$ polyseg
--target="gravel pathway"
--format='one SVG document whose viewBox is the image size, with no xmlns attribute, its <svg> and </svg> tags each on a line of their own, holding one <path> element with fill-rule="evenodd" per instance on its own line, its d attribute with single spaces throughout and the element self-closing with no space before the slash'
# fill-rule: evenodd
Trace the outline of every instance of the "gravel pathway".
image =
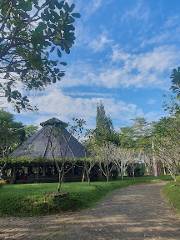
<svg viewBox="0 0 180 240">
<path fill-rule="evenodd" d="M 123 189 L 117 190 L 100 202 L 96 207 L 76 213 L 61 215 L 50 216 L 34 218 L 0 218 L 0 240 L 14 239 L 19 240 L 100 240 L 176 240 L 180 240 L 180 220 L 173 212 L 167 204 L 162 198 L 160 193 L 163 183 L 156 184 L 143 184 L 131 186 Z"/>
</svg>

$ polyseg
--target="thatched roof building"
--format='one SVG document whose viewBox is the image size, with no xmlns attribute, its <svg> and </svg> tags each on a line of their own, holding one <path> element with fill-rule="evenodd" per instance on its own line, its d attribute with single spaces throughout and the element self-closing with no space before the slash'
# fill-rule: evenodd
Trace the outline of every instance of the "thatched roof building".
<svg viewBox="0 0 180 240">
<path fill-rule="evenodd" d="M 56 158 L 60 158 L 64 157 L 69 158 L 81 158 L 85 156 L 85 149 L 82 145 L 82 144 L 78 142 L 78 140 L 69 133 L 66 129 L 68 125 L 58 119 L 54 118 L 53 118 L 41 123 L 42 128 L 28 139 L 11 154 L 12 157 L 21 157 L 36 158 L 41 157 L 39 158 L 53 159 L 53 155 Z"/>
</svg>

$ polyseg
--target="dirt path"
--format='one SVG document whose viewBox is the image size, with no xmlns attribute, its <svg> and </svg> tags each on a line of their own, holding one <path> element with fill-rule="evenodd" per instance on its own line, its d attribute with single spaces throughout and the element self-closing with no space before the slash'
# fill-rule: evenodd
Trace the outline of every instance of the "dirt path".
<svg viewBox="0 0 180 240">
<path fill-rule="evenodd" d="M 160 184 L 145 184 L 133 186 L 115 191 L 112 195 L 107 197 L 93 209 L 86 210 L 79 213 L 76 213 L 59 216 L 50 216 L 38 218 L 10 218 L 0 219 L 0 240 L 8 239 L 25 240 L 41 240 L 39 239 L 48 240 L 124 240 L 180 240 L 180 221 L 168 206 L 161 198 L 160 191 L 163 184 L 159 183 Z"/>
</svg>

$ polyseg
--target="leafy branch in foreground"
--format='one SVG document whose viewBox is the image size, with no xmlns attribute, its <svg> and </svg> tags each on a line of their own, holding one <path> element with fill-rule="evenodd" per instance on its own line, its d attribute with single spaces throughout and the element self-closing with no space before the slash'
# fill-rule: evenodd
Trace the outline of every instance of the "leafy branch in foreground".
<svg viewBox="0 0 180 240">
<path fill-rule="evenodd" d="M 41 90 L 48 85 L 59 81 L 64 75 L 63 67 L 67 64 L 60 60 L 63 52 L 69 54 L 75 40 L 75 29 L 74 24 L 76 18 L 80 17 L 80 14 L 74 12 L 75 4 L 70 5 L 67 1 L 51 0 L 46 0 L 42 1 L 34 0 L 1 0 L 0 3 L 0 91 L 2 96 L 6 98 L 8 102 L 12 103 L 17 111 L 19 112 L 23 109 L 32 110 L 32 107 L 27 96 L 23 96 L 23 89 L 28 90 Z"/>
</svg>

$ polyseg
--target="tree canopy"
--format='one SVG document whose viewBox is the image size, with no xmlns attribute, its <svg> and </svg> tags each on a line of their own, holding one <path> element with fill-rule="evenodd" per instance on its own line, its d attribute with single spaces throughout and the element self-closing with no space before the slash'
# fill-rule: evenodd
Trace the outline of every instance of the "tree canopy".
<svg viewBox="0 0 180 240">
<path fill-rule="evenodd" d="M 180 99 L 180 67 L 176 68 L 178 69 L 173 69 L 171 76 L 172 83 L 171 88 L 171 89 L 176 96 L 176 97 Z"/>
<path fill-rule="evenodd" d="M 176 68 L 178 69 L 173 69 L 172 73 L 170 79 L 171 77 L 171 84 L 170 91 L 171 89 L 170 98 L 167 99 L 164 105 L 165 110 L 169 112 L 169 113 L 175 115 L 173 114 L 180 113 L 180 67 Z"/>
<path fill-rule="evenodd" d="M 75 4 L 70 4 L 66 1 L 53 0 L 53 1 L 46 0 L 42 1 L 34 0 L 0 0 L 0 75 L 1 79 L 0 84 L 0 92 L 2 96 L 6 98 L 8 102 L 12 103 L 17 111 L 19 112 L 23 109 L 33 109 L 26 95 L 24 95 L 24 90 L 41 90 L 48 85 L 59 81 L 64 75 L 63 66 L 67 64 L 61 60 L 62 52 L 69 54 L 75 40 L 75 26 L 74 28 L 75 19 L 80 17 L 79 13 L 74 12 Z"/>
<path fill-rule="evenodd" d="M 99 143 L 105 141 L 103 140 L 107 140 L 113 136 L 111 136 L 113 133 L 113 126 L 112 121 L 110 117 L 111 116 L 107 116 L 105 110 L 104 106 L 102 102 L 100 102 L 97 106 L 96 124 L 95 134 L 96 138 L 96 139 Z"/>
</svg>

